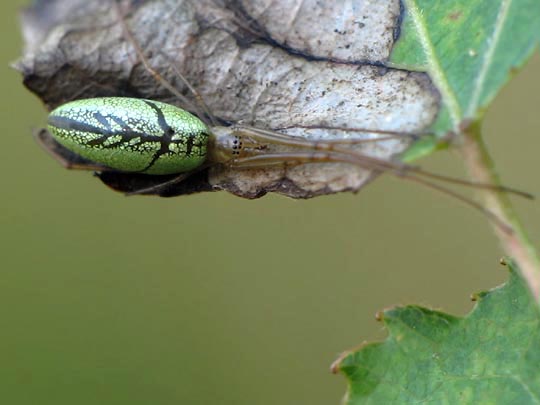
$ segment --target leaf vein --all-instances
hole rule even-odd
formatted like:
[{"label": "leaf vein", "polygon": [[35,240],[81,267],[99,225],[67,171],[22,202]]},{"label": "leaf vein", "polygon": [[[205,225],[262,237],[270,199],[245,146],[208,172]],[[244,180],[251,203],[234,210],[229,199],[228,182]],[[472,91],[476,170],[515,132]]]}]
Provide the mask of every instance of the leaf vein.
[{"label": "leaf vein", "polygon": [[507,19],[508,13],[512,0],[503,0],[496,20],[492,37],[488,41],[487,49],[484,55],[481,67],[476,79],[474,88],[467,111],[467,116],[472,117],[478,109],[478,105],[483,86],[486,79],[490,64],[498,44],[505,23]]},{"label": "leaf vein", "polygon": [[418,8],[415,0],[406,0],[408,10],[412,18],[413,23],[418,32],[418,36],[422,47],[425,54],[429,72],[433,81],[437,84],[437,87],[441,93],[450,114],[454,128],[458,128],[460,121],[462,115],[458,100],[446,78],[437,58],[434,45],[431,40],[426,29],[426,24],[423,17],[423,11]]}]

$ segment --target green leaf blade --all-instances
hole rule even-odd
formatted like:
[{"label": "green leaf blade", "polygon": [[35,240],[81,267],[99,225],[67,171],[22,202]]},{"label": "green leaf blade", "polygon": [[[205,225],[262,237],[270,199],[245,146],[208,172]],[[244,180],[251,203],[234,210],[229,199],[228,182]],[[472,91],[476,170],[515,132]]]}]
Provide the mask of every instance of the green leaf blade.
[{"label": "green leaf blade", "polygon": [[478,303],[468,316],[459,318],[441,312],[415,306],[401,307],[384,311],[381,318],[389,333],[387,340],[383,342],[368,344],[357,350],[344,355],[334,366],[334,370],[342,372],[347,378],[349,385],[346,403],[350,405],[378,403],[493,403],[497,404],[520,403],[540,403],[540,313],[525,284],[515,271],[511,270],[509,281],[503,286],[485,293],[477,294]]},{"label": "green leaf blade", "polygon": [[443,106],[439,118],[432,128],[435,133],[441,135],[450,131],[458,132],[461,124],[467,120],[478,120],[499,90],[509,79],[512,72],[522,66],[538,45],[540,20],[540,3],[536,0],[502,0],[498,2],[487,0],[464,0],[435,2],[428,0],[404,0],[405,13],[400,37],[394,47],[390,61],[394,65],[401,68],[425,71],[429,73],[443,100]]},{"label": "green leaf blade", "polygon": [[[483,85],[476,103],[469,103],[469,114],[473,113],[475,109],[482,110],[486,108],[493,99],[497,92],[528,59],[538,46],[540,38],[540,2],[533,0],[521,0],[519,1],[512,1],[505,16],[505,20],[501,27],[501,31],[496,45],[493,49],[492,60],[490,64],[486,66],[486,72]],[[538,35],[534,41],[534,31]]]}]

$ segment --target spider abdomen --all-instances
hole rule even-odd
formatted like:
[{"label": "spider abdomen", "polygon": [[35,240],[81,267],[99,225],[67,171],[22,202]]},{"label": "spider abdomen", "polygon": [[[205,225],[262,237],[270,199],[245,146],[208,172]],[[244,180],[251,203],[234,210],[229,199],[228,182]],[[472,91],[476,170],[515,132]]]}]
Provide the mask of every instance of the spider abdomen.
[{"label": "spider abdomen", "polygon": [[54,139],[71,151],[87,159],[119,171],[136,172],[159,175],[188,172],[200,166],[206,160],[209,131],[206,125],[199,119],[185,110],[165,103],[142,99],[118,97],[107,97],[77,100],[61,105],[49,114],[48,128]]}]

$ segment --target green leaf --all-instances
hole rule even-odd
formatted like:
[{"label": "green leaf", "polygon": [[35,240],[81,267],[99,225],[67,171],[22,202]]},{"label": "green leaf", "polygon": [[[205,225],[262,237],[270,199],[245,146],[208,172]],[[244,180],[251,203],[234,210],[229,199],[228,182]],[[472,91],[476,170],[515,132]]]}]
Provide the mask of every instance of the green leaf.
[{"label": "green leaf", "polygon": [[[441,136],[451,131],[458,132],[465,122],[479,120],[499,90],[526,61],[538,45],[540,38],[540,0],[447,0],[443,1],[423,0],[404,0],[405,11],[400,36],[393,49],[390,61],[394,67],[427,72],[442,96],[442,107],[437,120],[430,130]],[[431,152],[434,147],[424,144],[413,147],[409,154],[414,157]]]},{"label": "green leaf", "polygon": [[462,318],[416,306],[409,306],[385,310],[381,317],[390,335],[384,342],[368,344],[357,350],[343,355],[333,366],[334,371],[341,371],[348,379],[349,386],[345,404],[419,404],[467,404],[471,403],[494,404],[527,404],[540,403],[540,314],[524,283],[515,270],[511,269],[509,281],[501,287],[475,295],[477,304],[470,314]]}]

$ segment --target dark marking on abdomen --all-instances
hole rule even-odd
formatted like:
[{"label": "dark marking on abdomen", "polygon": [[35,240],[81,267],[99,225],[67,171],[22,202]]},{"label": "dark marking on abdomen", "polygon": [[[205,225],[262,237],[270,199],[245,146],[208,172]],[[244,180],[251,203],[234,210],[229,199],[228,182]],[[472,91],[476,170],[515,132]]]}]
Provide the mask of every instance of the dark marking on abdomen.
[{"label": "dark marking on abdomen", "polygon": [[109,135],[111,132],[105,129],[70,118],[62,116],[55,116],[53,115],[48,117],[48,124],[54,127],[61,129],[72,131],[84,132],[96,134],[101,135]]}]

